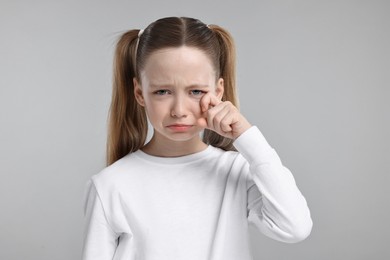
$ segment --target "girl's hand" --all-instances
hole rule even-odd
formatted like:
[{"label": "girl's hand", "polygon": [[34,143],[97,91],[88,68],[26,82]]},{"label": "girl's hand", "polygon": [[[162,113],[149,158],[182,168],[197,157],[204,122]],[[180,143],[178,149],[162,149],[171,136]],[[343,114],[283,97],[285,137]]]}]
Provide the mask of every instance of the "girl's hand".
[{"label": "girl's hand", "polygon": [[235,139],[252,126],[231,102],[227,101],[222,101],[217,98],[213,93],[209,92],[203,96],[200,101],[200,105],[203,117],[198,120],[199,125],[211,130],[223,136],[228,138]]}]

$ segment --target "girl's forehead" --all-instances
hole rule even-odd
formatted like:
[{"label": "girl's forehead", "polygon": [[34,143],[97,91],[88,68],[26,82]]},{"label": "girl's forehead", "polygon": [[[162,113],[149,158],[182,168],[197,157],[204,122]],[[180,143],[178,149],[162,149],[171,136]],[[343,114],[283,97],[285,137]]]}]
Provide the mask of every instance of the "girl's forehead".
[{"label": "girl's forehead", "polygon": [[215,71],[210,60],[204,52],[196,48],[183,46],[183,47],[163,49],[153,52],[147,60],[143,70],[141,70],[141,76],[143,80],[160,81],[204,81],[215,80]]},{"label": "girl's forehead", "polygon": [[182,47],[166,48],[160,49],[155,51],[150,54],[146,61],[145,67],[155,64],[164,64],[175,63],[179,62],[188,65],[193,64],[197,64],[202,63],[206,65],[212,66],[211,60],[206,54],[205,52],[195,47],[181,46]]}]

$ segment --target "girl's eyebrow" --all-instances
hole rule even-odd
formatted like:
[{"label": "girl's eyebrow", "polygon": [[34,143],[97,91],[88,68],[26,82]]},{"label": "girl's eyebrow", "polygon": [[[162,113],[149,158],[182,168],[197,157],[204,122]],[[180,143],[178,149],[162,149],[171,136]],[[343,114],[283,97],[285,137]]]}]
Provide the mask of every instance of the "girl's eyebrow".
[{"label": "girl's eyebrow", "polygon": [[[196,84],[196,83],[185,87],[185,89],[200,88],[209,88],[209,85],[207,84]],[[153,83],[149,84],[151,88],[158,88],[156,89],[161,88],[171,87],[174,85],[170,84],[156,84]]]},{"label": "girl's eyebrow", "polygon": [[209,88],[209,85],[207,84],[194,84],[187,86],[186,89],[189,89],[192,88],[190,89],[195,88]]}]

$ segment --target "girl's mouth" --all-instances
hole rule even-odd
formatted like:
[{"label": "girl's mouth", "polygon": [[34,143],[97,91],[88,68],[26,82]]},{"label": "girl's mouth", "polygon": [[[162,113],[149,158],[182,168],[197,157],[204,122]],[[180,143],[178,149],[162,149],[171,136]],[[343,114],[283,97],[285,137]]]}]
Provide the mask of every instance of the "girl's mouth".
[{"label": "girl's mouth", "polygon": [[168,125],[167,127],[172,130],[176,132],[184,132],[190,129],[193,125],[178,124],[174,124],[172,125]]}]

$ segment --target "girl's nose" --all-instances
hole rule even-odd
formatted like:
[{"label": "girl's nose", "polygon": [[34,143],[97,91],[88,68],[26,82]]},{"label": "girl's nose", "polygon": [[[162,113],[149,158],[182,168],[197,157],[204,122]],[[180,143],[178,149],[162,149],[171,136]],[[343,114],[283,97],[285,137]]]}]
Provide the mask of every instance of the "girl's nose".
[{"label": "girl's nose", "polygon": [[186,103],[184,99],[182,98],[175,98],[173,105],[172,104],[171,115],[172,117],[176,117],[180,118],[181,117],[185,117],[187,116]]}]

